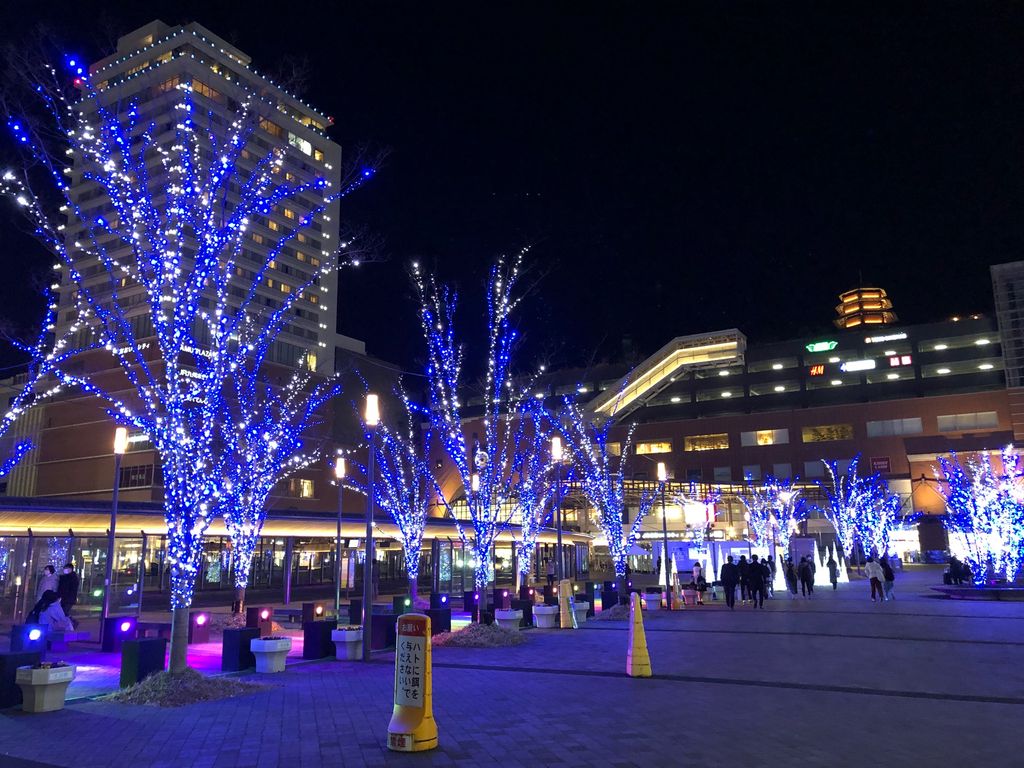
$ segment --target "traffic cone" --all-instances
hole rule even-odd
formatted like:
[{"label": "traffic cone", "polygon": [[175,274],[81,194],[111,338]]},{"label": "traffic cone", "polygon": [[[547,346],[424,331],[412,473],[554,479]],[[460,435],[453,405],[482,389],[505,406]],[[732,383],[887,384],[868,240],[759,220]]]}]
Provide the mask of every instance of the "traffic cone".
[{"label": "traffic cone", "polygon": [[632,592],[631,597],[629,644],[627,655],[627,675],[633,677],[652,677],[652,670],[646,640],[639,594]]}]

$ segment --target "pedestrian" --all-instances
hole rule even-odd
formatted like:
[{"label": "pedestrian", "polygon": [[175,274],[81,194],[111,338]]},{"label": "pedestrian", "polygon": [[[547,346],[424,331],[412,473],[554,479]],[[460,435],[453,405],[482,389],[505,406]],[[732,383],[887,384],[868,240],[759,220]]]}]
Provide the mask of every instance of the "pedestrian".
[{"label": "pedestrian", "polygon": [[879,557],[879,564],[883,572],[883,578],[884,600],[895,600],[894,589],[895,574],[887,558]]},{"label": "pedestrian", "polygon": [[46,589],[27,617],[27,623],[44,625],[52,631],[73,631],[72,620],[65,614],[61,606],[59,595],[53,590]]},{"label": "pedestrian", "polygon": [[884,578],[884,573],[881,567],[872,557],[868,557],[865,566],[865,575],[869,578],[871,587],[871,600],[876,602],[876,592],[879,599],[884,600],[884,594],[882,582]]},{"label": "pedestrian", "polygon": [[745,555],[741,555],[737,566],[738,570],[740,590],[741,603],[745,603],[748,601],[749,583],[749,573],[750,565]]},{"label": "pedestrian", "polygon": [[810,584],[812,576],[810,568],[806,557],[801,557],[797,569],[797,574],[800,584],[801,595],[808,599],[811,591]]},{"label": "pedestrian", "polygon": [[548,559],[546,566],[546,575],[548,587],[554,585],[555,581],[555,564],[553,559]]},{"label": "pedestrian", "polygon": [[692,577],[694,584],[699,584],[701,580],[702,576],[702,567],[699,561],[694,561],[692,568]]},{"label": "pedestrian", "polygon": [[725,594],[725,600],[727,605],[730,609],[734,609],[737,584],[739,580],[739,571],[737,565],[733,563],[733,556],[728,554],[726,563],[721,567],[720,574],[720,580],[722,583]]},{"label": "pedestrian", "polygon": [[53,565],[48,565],[43,569],[43,573],[40,578],[36,593],[37,601],[41,599],[44,593],[48,591],[57,592],[59,581]]},{"label": "pedestrian", "polygon": [[771,556],[762,561],[768,569],[768,574],[766,580],[766,590],[768,598],[774,598],[774,583],[776,568],[775,558]]},{"label": "pedestrian", "polygon": [[59,578],[57,591],[60,601],[61,607],[64,611],[65,615],[75,623],[71,615],[72,610],[77,601],[80,581],[72,563],[68,563],[64,566],[62,574]]},{"label": "pedestrian", "polygon": [[963,572],[961,564],[958,558],[954,555],[949,558],[949,571],[950,583],[954,585],[960,585],[963,581]]},{"label": "pedestrian", "polygon": [[837,562],[831,554],[827,563],[827,567],[829,571],[829,576],[833,589],[836,590],[838,581],[839,568]]},{"label": "pedestrian", "polygon": [[748,571],[748,593],[754,608],[763,608],[764,595],[765,567],[758,560],[758,555],[752,555]]},{"label": "pedestrian", "polygon": [[784,568],[784,577],[789,591],[794,598],[797,595],[798,589],[797,585],[798,581],[798,576],[792,559],[787,559]]},{"label": "pedestrian", "polygon": [[812,555],[808,557],[808,563],[810,570],[811,577],[809,583],[809,589],[812,595],[813,593],[816,576],[816,562],[817,552],[815,551]]}]

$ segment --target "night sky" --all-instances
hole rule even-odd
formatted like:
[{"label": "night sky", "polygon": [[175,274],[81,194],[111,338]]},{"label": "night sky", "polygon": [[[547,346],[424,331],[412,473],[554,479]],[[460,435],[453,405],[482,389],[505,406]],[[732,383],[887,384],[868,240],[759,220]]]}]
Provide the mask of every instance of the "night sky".
[{"label": "night sky", "polygon": [[[111,39],[157,17],[172,24],[196,20],[251,55],[258,70],[273,73],[284,56],[307,59],[306,99],[337,119],[331,136],[345,146],[383,146],[391,152],[377,180],[346,207],[347,216],[382,236],[387,262],[365,266],[344,285],[338,330],[366,340],[371,353],[411,367],[421,353],[406,265],[413,256],[424,259],[463,289],[471,338],[476,338],[486,266],[495,253],[531,243],[536,285],[521,314],[526,356],[561,366],[620,356],[625,335],[645,354],[677,335],[737,326],[754,340],[780,339],[829,326],[838,293],[862,282],[887,288],[903,321],[918,322],[992,308],[987,265],[1022,258],[1024,239],[1024,7],[1019,3],[491,3],[360,2],[323,4],[176,2],[117,3],[101,17],[84,16],[94,4],[54,2],[18,6],[20,17],[2,19],[5,42],[18,42],[44,15],[71,49],[94,58],[108,51]],[[6,213],[0,219],[0,253],[15,278],[0,286],[0,314],[16,324],[32,322],[30,278],[44,273],[51,260],[13,232]]]}]

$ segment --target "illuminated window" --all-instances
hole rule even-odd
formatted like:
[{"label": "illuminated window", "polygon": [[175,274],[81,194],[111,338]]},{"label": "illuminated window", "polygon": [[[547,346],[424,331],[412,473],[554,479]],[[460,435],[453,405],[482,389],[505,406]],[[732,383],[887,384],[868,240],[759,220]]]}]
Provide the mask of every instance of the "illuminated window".
[{"label": "illuminated window", "polygon": [[268,220],[267,225],[270,230],[275,231],[279,231],[280,225],[276,221],[272,220]]},{"label": "illuminated window", "polygon": [[288,494],[294,497],[306,499],[314,498],[314,481],[310,479],[298,478],[290,478],[288,486]]},{"label": "illuminated window", "polygon": [[316,371],[317,361],[317,356],[315,352],[308,352],[306,356],[306,364],[308,369],[312,371]]},{"label": "illuminated window", "polygon": [[313,304],[318,304],[319,302],[319,298],[317,294],[310,294],[308,297],[309,301]]},{"label": "illuminated window", "polygon": [[789,433],[788,429],[782,429],[772,430],[762,430],[745,432],[741,432],[741,446],[752,446],[756,445],[761,446],[789,443]]},{"label": "illuminated window", "polygon": [[937,416],[938,430],[942,432],[998,428],[999,424],[997,411],[966,413],[947,415]]},{"label": "illuminated window", "polygon": [[288,219],[293,220],[298,216],[295,211],[289,208],[285,207],[283,210],[284,217]]},{"label": "illuminated window", "polygon": [[312,154],[313,149],[311,143],[303,138],[292,133],[288,133],[288,143],[303,153],[308,156]]},{"label": "illuminated window", "polygon": [[179,76],[175,76],[159,84],[157,90],[162,93],[175,89],[181,83],[181,79]]},{"label": "illuminated window", "polygon": [[193,90],[212,100],[219,101],[222,99],[221,94],[217,91],[204,83],[197,80],[193,82]]},{"label": "illuminated window", "polygon": [[313,149],[313,155],[314,159],[319,162],[324,162],[324,153],[318,149]]},{"label": "illuminated window", "polygon": [[640,442],[636,444],[636,454],[640,455],[670,453],[672,452],[672,445],[671,441],[649,441],[647,442]]},{"label": "illuminated window", "polygon": [[259,126],[268,133],[278,138],[282,138],[284,135],[284,130],[275,123],[265,118],[261,118],[259,121]]},{"label": "illuminated window", "polygon": [[263,235],[253,232],[251,238],[255,243],[260,244],[264,244],[264,239]]},{"label": "illuminated window", "polygon": [[291,285],[284,283],[279,283],[279,289],[282,293],[286,294],[290,294],[293,289]]},{"label": "illuminated window", "polygon": [[713,434],[688,436],[684,438],[684,451],[702,451],[728,449],[729,445],[728,433]]},{"label": "illuminated window", "polygon": [[811,443],[853,439],[853,427],[849,424],[836,424],[811,427],[804,427],[802,430],[802,441],[806,443]]}]

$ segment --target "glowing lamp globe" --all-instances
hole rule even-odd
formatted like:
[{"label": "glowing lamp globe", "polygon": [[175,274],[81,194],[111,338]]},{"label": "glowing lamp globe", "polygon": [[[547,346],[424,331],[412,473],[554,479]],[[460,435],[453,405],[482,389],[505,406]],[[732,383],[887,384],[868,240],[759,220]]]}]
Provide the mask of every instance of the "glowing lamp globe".
[{"label": "glowing lamp globe", "polygon": [[206,614],[200,614],[196,616],[195,622],[197,626],[202,626],[207,623],[208,617]]},{"label": "glowing lamp globe", "polygon": [[268,609],[264,609],[260,612],[260,616],[261,620],[265,620],[269,619],[270,615],[270,611]]},{"label": "glowing lamp globe", "polygon": [[315,615],[320,616],[322,616],[324,612],[324,607],[320,605],[316,605],[318,606],[315,606]]},{"label": "glowing lamp globe", "polygon": [[37,628],[32,628],[28,633],[28,639],[31,641],[36,641],[40,639],[42,635],[42,631]]},{"label": "glowing lamp globe", "polygon": [[126,620],[127,621],[122,621],[119,628],[122,633],[126,633],[130,630],[132,625],[131,622]]}]

